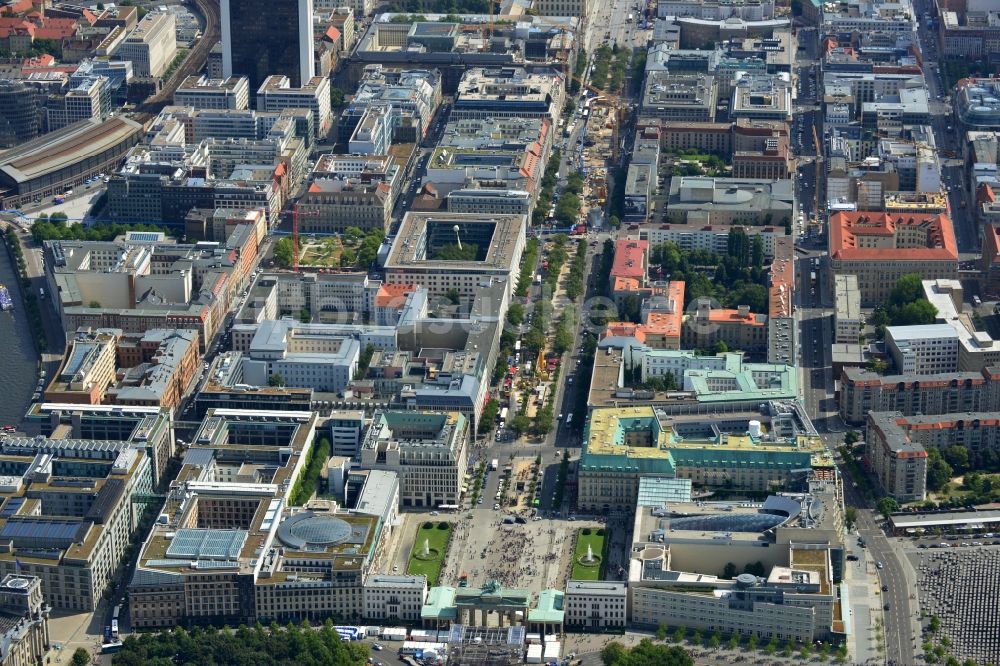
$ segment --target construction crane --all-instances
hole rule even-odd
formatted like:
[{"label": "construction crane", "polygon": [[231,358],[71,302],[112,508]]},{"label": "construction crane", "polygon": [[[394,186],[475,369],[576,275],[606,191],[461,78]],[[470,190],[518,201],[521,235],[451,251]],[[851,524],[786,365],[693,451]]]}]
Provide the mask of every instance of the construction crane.
[{"label": "construction crane", "polygon": [[318,217],[319,213],[315,211],[299,213],[299,204],[295,203],[291,210],[281,212],[280,215],[286,215],[291,217],[292,223],[293,268],[295,273],[299,273],[300,268],[299,259],[299,216],[312,217]]}]

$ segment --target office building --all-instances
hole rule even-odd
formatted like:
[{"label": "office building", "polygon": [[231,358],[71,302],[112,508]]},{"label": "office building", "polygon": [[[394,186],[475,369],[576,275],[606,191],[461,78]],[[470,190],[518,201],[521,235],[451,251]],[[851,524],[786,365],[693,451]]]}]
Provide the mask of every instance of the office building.
[{"label": "office building", "polygon": [[744,118],[752,120],[765,120],[790,122],[792,118],[792,82],[790,73],[773,74],[738,72],[735,77],[730,110],[730,117],[734,119]]},{"label": "office building", "polygon": [[954,232],[950,218],[944,214],[896,214],[864,212],[836,212],[830,218],[829,246],[831,274],[856,274],[863,308],[884,304],[899,278],[908,274],[918,274],[927,279],[956,278],[958,256]]},{"label": "office building", "polygon": [[477,68],[468,70],[459,83],[450,117],[459,120],[463,119],[512,118],[547,118],[554,122],[561,116],[565,100],[565,83],[562,77],[554,72],[531,72],[519,67]]},{"label": "office building", "polygon": [[83,612],[93,611],[113,581],[113,576],[139,526],[140,498],[152,494],[153,475],[143,442],[8,437],[0,441],[0,457],[8,471],[2,491],[5,498],[5,511],[0,523],[0,538],[7,544],[0,554],[0,575],[24,575],[39,577],[45,598],[53,608]]},{"label": "office building", "polygon": [[0,662],[6,666],[35,666],[42,663],[48,656],[51,645],[48,622],[50,609],[44,598],[40,579],[31,575],[7,574],[0,582],[0,617],[4,621],[0,633]]},{"label": "office building", "polygon": [[646,76],[641,103],[641,115],[645,118],[656,118],[669,122],[692,122],[705,123],[714,121],[717,102],[717,88],[714,76],[707,74],[677,74],[666,71],[651,71]]},{"label": "office building", "polygon": [[441,102],[441,74],[438,70],[404,69],[385,67],[379,63],[365,66],[355,94],[342,112],[337,131],[339,141],[346,141],[351,137],[365,112],[372,106],[390,106],[398,115],[412,118],[416,125],[417,137],[424,137]]},{"label": "office building", "polygon": [[832,464],[820,439],[813,434],[785,434],[763,431],[759,419],[721,416],[674,417],[652,406],[592,409],[584,431],[584,446],[579,465],[578,505],[584,510],[607,512],[611,509],[625,509],[634,506],[641,478],[690,479],[695,486],[722,487],[761,491],[784,488],[796,475],[814,466],[825,467]]},{"label": "office building", "polygon": [[[712,502],[671,503],[671,509],[682,513],[676,516],[660,507],[643,508],[635,512],[628,582],[630,624],[641,627],[678,626],[691,630],[751,635],[759,639],[808,643],[817,640],[840,640],[848,635],[850,624],[849,606],[842,601],[843,549],[840,539],[842,512],[835,471],[813,472],[805,482],[806,491],[769,496],[762,504],[737,506]],[[750,565],[763,566],[763,574],[745,572]],[[724,572],[728,565],[744,573],[733,576]],[[803,516],[807,506],[815,506],[818,512]]]},{"label": "office building", "polygon": [[864,318],[861,312],[860,301],[860,294],[856,275],[835,275],[834,284],[834,297],[835,305],[834,318],[835,342],[853,344],[857,343],[864,325]]},{"label": "office building", "polygon": [[736,308],[712,308],[712,298],[698,298],[691,313],[684,316],[682,327],[681,342],[682,347],[688,349],[710,349],[721,340],[729,349],[738,350],[753,355],[762,355],[766,353],[768,342],[768,315],[751,312],[748,305],[740,305]]},{"label": "office building", "polygon": [[624,630],[628,622],[628,583],[620,582],[590,581],[576,581],[572,580],[567,583],[565,594],[565,614],[564,621],[566,626],[594,632],[600,632],[610,630]]},{"label": "office building", "polygon": [[100,329],[92,333],[88,331],[78,331],[69,342],[60,368],[55,374],[45,391],[45,400],[51,402],[77,404],[101,404],[105,399],[108,389],[115,383],[117,343],[122,331],[111,329]]},{"label": "office building", "polygon": [[484,215],[529,215],[533,208],[533,198],[529,192],[525,190],[479,188],[463,188],[450,191],[446,197],[446,205],[448,212]]},{"label": "office building", "polygon": [[222,0],[220,7],[221,21],[223,77],[244,76],[248,78],[250,90],[257,91],[267,77],[275,75],[287,77],[292,87],[304,86],[314,77],[313,39],[313,0],[242,0],[238,3],[231,0]]},{"label": "office building", "polygon": [[422,608],[427,596],[427,581],[425,576],[391,575],[370,575],[364,586],[364,618],[389,623],[420,623]]},{"label": "office building", "polygon": [[434,508],[442,506],[458,506],[461,501],[465,471],[467,466],[468,442],[470,435],[469,420],[462,414],[455,412],[399,411],[384,411],[376,414],[361,444],[361,468],[394,471],[400,479],[399,506],[410,508]]},{"label": "office building", "polygon": [[143,18],[114,53],[118,59],[132,62],[134,76],[146,78],[159,78],[167,71],[177,54],[176,31],[176,15],[172,13],[151,12]]},{"label": "office building", "polygon": [[[338,392],[343,390],[354,375],[361,352],[370,342],[363,343],[349,335],[344,335],[339,326],[322,324],[304,324],[287,319],[275,321],[271,320],[260,323],[249,347],[248,357],[244,362],[244,381],[253,386],[268,386],[276,376],[287,385],[327,392]],[[392,335],[392,346],[396,342]]]},{"label": "office building", "polygon": [[0,78],[0,147],[9,148],[37,137],[41,131],[41,100],[35,88],[20,81]]},{"label": "office building", "polygon": [[291,491],[305,468],[316,433],[317,416],[310,412],[252,412],[240,410],[209,411],[189,446],[162,513],[143,545],[129,587],[131,626],[151,628],[218,620],[234,623],[319,621],[331,616],[361,620],[364,611],[363,586],[368,574],[379,566],[395,518],[388,500],[394,490],[392,484],[361,484],[353,508],[328,500],[312,500],[307,507],[291,506]]},{"label": "office building", "polygon": [[431,296],[443,296],[454,288],[465,299],[471,299],[482,284],[502,283],[508,299],[512,296],[520,270],[520,263],[526,240],[526,217],[518,215],[492,216],[450,213],[435,214],[407,212],[384,262],[386,283],[417,284],[426,287]]},{"label": "office building", "polygon": [[273,75],[267,77],[258,87],[256,95],[256,104],[259,112],[279,112],[285,109],[307,109],[312,113],[314,130],[317,138],[325,137],[332,126],[333,119],[330,94],[330,81],[328,77],[314,76],[303,80],[302,84],[293,86],[291,77],[287,75]]},{"label": "office building", "polygon": [[249,108],[249,80],[244,76],[235,76],[224,79],[213,79],[203,75],[193,75],[186,78],[179,86],[174,94],[174,102],[176,106],[190,107],[200,110],[218,109],[243,110]]},{"label": "office building", "polygon": [[914,374],[918,375],[954,372],[959,368],[959,334],[951,325],[942,323],[916,326],[886,326],[886,348],[899,374]]},{"label": "office building", "polygon": [[666,214],[669,222],[682,223],[761,225],[772,223],[782,224],[786,219],[790,220],[794,209],[794,188],[791,180],[780,180],[776,181],[752,179],[697,177],[682,176],[672,178],[668,197]]},{"label": "office building", "polygon": [[299,200],[299,225],[302,232],[341,233],[350,226],[364,230],[377,229],[388,231],[394,206],[402,186],[402,169],[393,159],[383,154],[367,155],[331,155],[322,155],[317,161],[305,192]]}]

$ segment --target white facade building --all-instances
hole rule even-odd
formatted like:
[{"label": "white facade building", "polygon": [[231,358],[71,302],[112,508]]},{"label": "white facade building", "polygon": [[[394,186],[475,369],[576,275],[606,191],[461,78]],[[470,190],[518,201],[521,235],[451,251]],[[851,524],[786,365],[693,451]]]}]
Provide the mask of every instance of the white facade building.
[{"label": "white facade building", "polygon": [[569,627],[577,627],[595,631],[626,627],[628,615],[628,588],[625,582],[581,581],[570,581],[567,585],[565,596],[565,609],[564,624]]}]

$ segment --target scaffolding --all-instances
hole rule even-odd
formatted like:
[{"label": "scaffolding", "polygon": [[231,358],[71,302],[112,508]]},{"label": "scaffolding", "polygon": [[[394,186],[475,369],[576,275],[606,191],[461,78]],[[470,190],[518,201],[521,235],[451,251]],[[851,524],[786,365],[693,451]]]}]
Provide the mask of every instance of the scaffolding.
[{"label": "scaffolding", "polygon": [[448,638],[449,662],[466,666],[513,666],[523,663],[524,658],[526,630],[524,626],[503,627],[474,627],[466,625],[452,624]]}]

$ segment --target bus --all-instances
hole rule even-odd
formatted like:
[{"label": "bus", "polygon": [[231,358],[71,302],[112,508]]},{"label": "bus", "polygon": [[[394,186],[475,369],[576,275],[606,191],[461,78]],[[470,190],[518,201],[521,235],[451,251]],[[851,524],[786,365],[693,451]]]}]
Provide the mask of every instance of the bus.
[{"label": "bus", "polygon": [[113,609],[111,627],[111,638],[113,642],[119,640],[119,621],[121,606],[116,604]]},{"label": "bus", "polygon": [[503,423],[507,420],[509,409],[508,407],[503,407],[500,412],[500,422]]},{"label": "bus", "polygon": [[627,23],[632,23],[633,21],[633,15],[634,14],[630,13],[627,16]]}]

